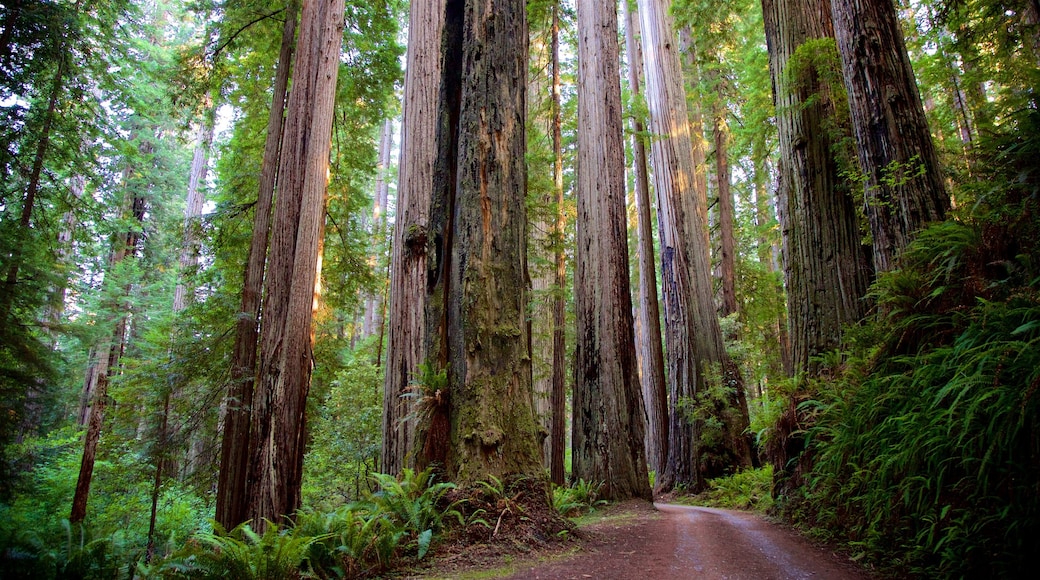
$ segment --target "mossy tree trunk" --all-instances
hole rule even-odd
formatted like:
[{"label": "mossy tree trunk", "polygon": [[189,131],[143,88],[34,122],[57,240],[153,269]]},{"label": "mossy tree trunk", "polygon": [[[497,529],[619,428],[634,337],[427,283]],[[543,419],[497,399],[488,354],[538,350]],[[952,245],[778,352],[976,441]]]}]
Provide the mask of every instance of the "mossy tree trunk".
[{"label": "mossy tree trunk", "polygon": [[810,358],[841,346],[842,327],[859,322],[867,313],[866,292],[872,278],[869,248],[862,245],[858,218],[852,193],[854,184],[841,176],[837,160],[840,119],[845,102],[823,78],[827,71],[817,71],[805,63],[809,55],[800,56],[802,63],[795,62],[795,52],[806,42],[830,38],[833,34],[828,0],[763,0],[763,7],[779,136],[779,215],[782,227],[791,342],[795,372],[812,372]]},{"label": "mossy tree trunk", "polygon": [[634,343],[626,224],[625,167],[621,101],[617,11],[616,5],[595,0],[577,0],[578,47],[578,83],[577,267],[575,279],[575,305],[577,324],[573,420],[573,478],[603,483],[603,497],[616,500],[638,497],[650,498],[644,443],[644,409],[638,378]]},{"label": "mossy tree trunk", "polygon": [[431,284],[427,314],[429,363],[446,371],[446,384],[421,403],[430,409],[417,446],[419,465],[440,463],[449,479],[466,486],[493,477],[542,474],[537,424],[534,413],[527,321],[528,289],[526,226],[525,109],[528,36],[524,1],[516,0],[448,0],[442,49],[444,55],[438,138],[438,157],[430,215],[431,251],[427,258]]},{"label": "mossy tree trunk", "polygon": [[893,0],[832,0],[833,23],[842,65],[861,168],[863,172],[865,205],[873,240],[874,267],[879,273],[897,268],[898,257],[917,232],[929,223],[943,220],[950,205],[941,167],[932,139]]}]

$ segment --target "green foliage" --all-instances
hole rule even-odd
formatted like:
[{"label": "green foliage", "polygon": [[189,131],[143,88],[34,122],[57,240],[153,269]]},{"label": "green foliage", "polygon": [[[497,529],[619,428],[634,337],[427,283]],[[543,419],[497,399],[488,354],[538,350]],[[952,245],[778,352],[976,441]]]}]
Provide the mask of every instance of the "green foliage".
[{"label": "green foliage", "polygon": [[1024,241],[1021,228],[984,221],[976,223],[949,221],[922,232],[903,257],[903,269],[883,275],[873,289],[885,317],[849,335],[851,348],[837,381],[815,385],[817,396],[801,405],[816,414],[816,425],[808,432],[814,465],[804,488],[784,501],[787,512],[831,535],[846,537],[859,556],[929,576],[1019,575],[1030,568],[1040,531],[1040,495],[1035,484],[1039,479],[1040,401],[1035,394],[1040,383],[1040,280],[1032,258],[1016,250]]},{"label": "green foliage", "polygon": [[567,517],[575,517],[594,512],[595,508],[607,504],[606,500],[597,498],[602,487],[602,483],[587,482],[582,478],[568,486],[554,486],[552,500],[554,509],[561,515]]},{"label": "green foliage", "polygon": [[770,510],[773,505],[772,489],[773,473],[772,465],[757,469],[748,469],[729,476],[709,480],[707,490],[691,498],[694,504],[731,509],[751,510],[764,513]]},{"label": "green foliage", "polygon": [[312,427],[312,441],[305,459],[303,494],[304,505],[323,511],[332,511],[346,502],[357,501],[373,490],[370,476],[376,468],[380,451],[383,371],[371,362],[369,348],[358,349],[334,375],[323,398],[315,411],[318,416]]},{"label": "green foliage", "polygon": [[283,529],[271,522],[267,522],[266,531],[261,535],[253,531],[248,524],[242,524],[229,532],[219,529],[213,532],[196,534],[187,547],[155,571],[156,575],[169,578],[225,578],[235,580],[279,580],[299,577],[301,565],[306,559],[310,545],[324,538],[292,533],[291,529]]}]

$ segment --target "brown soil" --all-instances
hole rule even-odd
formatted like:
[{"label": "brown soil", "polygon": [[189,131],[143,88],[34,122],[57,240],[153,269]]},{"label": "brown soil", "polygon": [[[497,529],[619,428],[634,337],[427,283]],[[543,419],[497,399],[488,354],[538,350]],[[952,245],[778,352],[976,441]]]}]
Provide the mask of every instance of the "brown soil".
[{"label": "brown soil", "polygon": [[515,542],[512,551],[503,550],[504,546],[473,546],[468,550],[442,558],[435,565],[414,578],[458,578],[565,579],[650,580],[673,579],[823,579],[827,580],[866,579],[868,575],[852,563],[824,549],[814,546],[790,530],[750,513],[718,509],[632,501],[600,511],[568,542],[549,542],[534,547]]}]

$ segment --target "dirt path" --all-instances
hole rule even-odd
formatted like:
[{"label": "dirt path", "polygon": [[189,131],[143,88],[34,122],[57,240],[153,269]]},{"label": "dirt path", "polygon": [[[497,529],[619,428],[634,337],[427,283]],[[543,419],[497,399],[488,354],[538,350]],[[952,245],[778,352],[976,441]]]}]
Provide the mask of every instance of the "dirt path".
[{"label": "dirt path", "polygon": [[587,528],[592,538],[581,553],[547,564],[521,567],[510,579],[590,579],[620,580],[707,579],[756,580],[779,579],[864,579],[869,577],[835,555],[813,546],[793,532],[753,514],[719,509],[661,504],[655,504],[656,512],[647,506],[634,509],[634,516],[619,520],[606,519]]}]

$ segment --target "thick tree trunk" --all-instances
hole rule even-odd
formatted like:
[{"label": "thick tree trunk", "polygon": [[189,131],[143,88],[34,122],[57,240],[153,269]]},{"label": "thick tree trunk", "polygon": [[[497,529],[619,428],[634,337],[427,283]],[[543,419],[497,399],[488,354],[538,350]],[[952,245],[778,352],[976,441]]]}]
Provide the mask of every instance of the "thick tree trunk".
[{"label": "thick tree trunk", "polygon": [[[661,234],[662,264],[669,391],[672,405],[669,411],[669,455],[665,471],[659,475],[659,487],[667,490],[680,483],[695,491],[703,488],[706,479],[752,464],[750,440],[744,435],[748,422],[743,383],[738,371],[726,355],[712,297],[707,241],[706,204],[693,188],[698,169],[694,164],[679,57],[672,21],[664,0],[640,0],[643,52],[645,61],[651,128],[656,137],[651,148]],[[688,411],[695,400],[706,404],[714,424],[720,425],[710,438],[703,436],[709,416],[690,416]]]},{"label": "thick tree trunk", "polygon": [[257,203],[254,209],[253,232],[245,269],[241,302],[237,321],[229,390],[226,400],[215,518],[228,531],[246,520],[247,497],[246,492],[249,459],[250,419],[256,369],[260,309],[275,187],[277,178],[284,122],[283,117],[295,37],[295,32],[299,5],[297,0],[291,0],[287,6],[273,89],[272,105],[269,114]]},{"label": "thick tree trunk", "polygon": [[427,361],[424,339],[426,320],[427,253],[430,198],[434,180],[434,166],[437,153],[438,110],[442,65],[441,46],[446,0],[411,3],[397,199],[391,259],[387,363],[384,383],[381,464],[381,471],[395,475],[409,464],[414,435],[414,420],[410,418],[412,406],[406,397],[410,384],[419,374],[419,366]]},{"label": "thick tree trunk", "polygon": [[444,61],[438,165],[430,216],[432,253],[429,259],[433,285],[428,313],[430,359],[446,372],[447,388],[428,394],[424,404],[432,411],[422,431],[420,464],[442,463],[449,479],[468,486],[492,476],[535,475],[542,473],[536,422],[532,408],[532,383],[526,319],[527,298],[526,229],[525,103],[528,36],[524,3],[519,0],[448,0],[443,47]]},{"label": "thick tree trunk", "polygon": [[783,236],[790,330],[795,372],[812,372],[811,358],[840,346],[843,327],[860,321],[867,312],[866,293],[872,277],[869,250],[860,244],[860,232],[852,194],[853,184],[842,178],[836,160],[836,146],[825,124],[839,113],[835,108],[842,106],[813,72],[800,79],[791,79],[788,67],[794,53],[806,41],[831,37],[832,31],[828,1],[763,0],[763,7],[779,133],[780,215]]},{"label": "thick tree trunk", "polygon": [[247,516],[259,530],[265,527],[263,519],[281,523],[299,509],[305,434],[305,405],[310,386],[313,340],[312,321],[317,299],[315,291],[324,219],[335,92],[343,30],[344,0],[308,0],[302,5],[299,38],[294,66],[293,89],[289,99],[279,171],[279,194],[276,202],[260,342],[260,362],[253,402],[250,435],[250,472]]},{"label": "thick tree trunk", "polygon": [[578,47],[578,90],[577,269],[575,279],[575,302],[577,330],[574,395],[573,448],[573,478],[604,483],[603,497],[614,500],[636,497],[650,498],[644,444],[644,409],[637,374],[629,277],[623,136],[616,5],[595,0],[577,0]]},{"label": "thick tree trunk", "polygon": [[[667,458],[668,444],[667,386],[665,382],[664,361],[653,234],[646,152],[642,135],[645,131],[642,121],[633,114],[631,121],[633,161],[635,172],[635,197],[637,213],[639,280],[639,325],[643,335],[637,346],[640,350],[641,380],[646,416],[646,452],[650,469],[658,473],[662,472]],[[622,5],[626,28],[626,49],[628,56],[628,78],[630,90],[638,97],[641,93],[642,75],[642,53],[639,45],[640,39],[638,15],[630,6],[630,0],[623,0]]]},{"label": "thick tree trunk", "polygon": [[951,202],[944,186],[942,170],[935,150],[897,16],[893,0],[831,0],[835,34],[841,58],[861,167],[865,177],[865,205],[873,239],[874,268],[879,272],[892,270],[898,266],[898,257],[917,232],[929,223],[943,220]]}]

